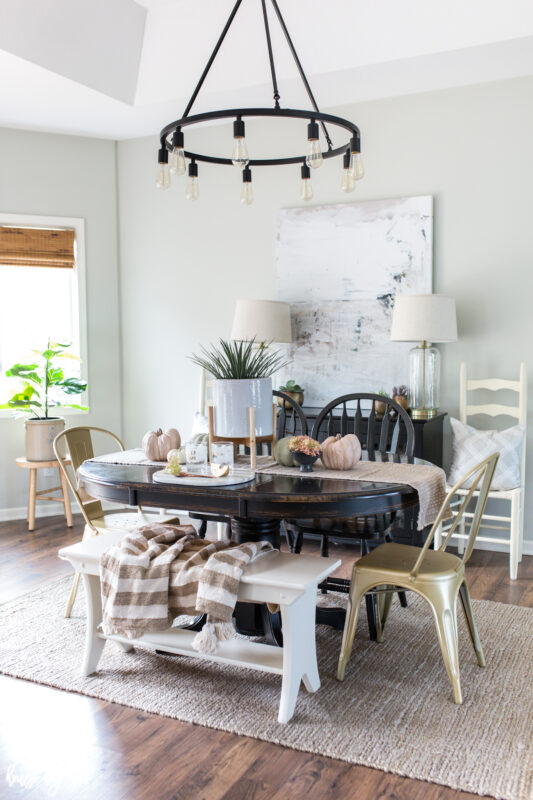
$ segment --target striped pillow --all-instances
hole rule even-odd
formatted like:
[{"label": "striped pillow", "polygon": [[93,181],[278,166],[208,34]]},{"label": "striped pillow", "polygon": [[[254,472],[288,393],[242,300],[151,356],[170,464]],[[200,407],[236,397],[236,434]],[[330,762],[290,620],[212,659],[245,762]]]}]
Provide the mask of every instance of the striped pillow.
[{"label": "striped pillow", "polygon": [[[448,483],[452,485],[459,481],[462,476],[484,459],[497,451],[500,455],[492,483],[491,489],[501,491],[509,490],[518,487],[521,483],[520,470],[522,451],[524,445],[525,429],[524,425],[517,425],[502,431],[486,430],[479,430],[450,417],[453,439],[453,447],[452,464],[448,477]],[[471,481],[464,485],[471,486]]]}]

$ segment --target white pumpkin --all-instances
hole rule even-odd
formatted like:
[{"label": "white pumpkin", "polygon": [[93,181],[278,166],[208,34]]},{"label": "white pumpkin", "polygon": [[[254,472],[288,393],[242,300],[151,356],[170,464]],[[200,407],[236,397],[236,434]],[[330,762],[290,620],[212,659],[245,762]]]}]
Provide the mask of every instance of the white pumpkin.
[{"label": "white pumpkin", "polygon": [[165,432],[160,428],[155,431],[150,431],[145,434],[142,440],[142,448],[147,458],[153,461],[166,461],[169,451],[179,448],[181,443],[181,438],[179,432],[172,427]]},{"label": "white pumpkin", "polygon": [[361,445],[358,437],[353,434],[349,434],[342,437],[339,433],[337,436],[328,437],[321,445],[322,449],[321,459],[324,465],[327,469],[342,470],[347,470],[353,468],[357,464],[361,457]]}]

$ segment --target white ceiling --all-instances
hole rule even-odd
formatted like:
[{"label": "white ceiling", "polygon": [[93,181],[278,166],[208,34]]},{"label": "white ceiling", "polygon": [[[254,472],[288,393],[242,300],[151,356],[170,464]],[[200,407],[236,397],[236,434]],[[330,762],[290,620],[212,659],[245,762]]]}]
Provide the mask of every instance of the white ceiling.
[{"label": "white ceiling", "polygon": [[[0,126],[16,127],[121,139],[157,133],[166,122],[180,117],[235,0],[11,0],[0,0]],[[321,108],[385,97],[533,74],[533,0],[449,0],[277,0]],[[260,0],[244,0],[196,104],[194,110],[251,105],[272,105],[272,92]],[[268,2],[282,105],[309,107],[296,70],[274,14]]]}]

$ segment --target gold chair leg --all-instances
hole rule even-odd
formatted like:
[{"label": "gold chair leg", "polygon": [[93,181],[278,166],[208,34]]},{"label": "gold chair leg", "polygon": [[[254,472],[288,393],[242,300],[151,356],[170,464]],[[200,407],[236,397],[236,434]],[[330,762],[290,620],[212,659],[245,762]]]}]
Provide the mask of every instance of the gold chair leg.
[{"label": "gold chair leg", "polygon": [[378,593],[377,598],[377,642],[382,642],[385,625],[387,621],[392,603],[393,591]]},{"label": "gold chair leg", "polygon": [[373,584],[366,586],[358,585],[354,570],[352,578],[345,622],[342,642],[337,671],[337,679],[340,681],[344,680],[346,666],[350,657],[355,636],[360,606],[363,598],[365,594],[369,589],[373,588]]},{"label": "gold chair leg", "polygon": [[[80,573],[76,573],[74,577],[70,593],[67,602],[64,615],[65,618],[70,618],[73,605],[77,595],[80,579]],[[97,534],[87,525],[86,525],[83,532],[82,541],[83,541]]]},{"label": "gold chair leg", "polygon": [[457,627],[456,602],[455,596],[445,597],[440,592],[432,598],[426,597],[432,608],[434,615],[440,647],[447,673],[453,688],[454,701],[457,705],[462,703],[462,694],[459,673]]},{"label": "gold chair leg", "polygon": [[65,618],[70,618],[73,605],[75,601],[79,585],[80,577],[80,573],[76,572],[73,581],[71,589],[67,603],[64,615]]},{"label": "gold chair leg", "polygon": [[466,582],[463,582],[460,588],[459,593],[462,606],[469,633],[476,655],[479,667],[485,667],[485,660],[480,639],[478,634],[468,589]]}]

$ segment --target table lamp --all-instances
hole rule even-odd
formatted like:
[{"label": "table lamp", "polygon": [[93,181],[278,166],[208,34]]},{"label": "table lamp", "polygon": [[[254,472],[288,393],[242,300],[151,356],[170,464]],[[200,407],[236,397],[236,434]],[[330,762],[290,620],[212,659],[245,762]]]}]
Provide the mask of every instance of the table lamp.
[{"label": "table lamp", "polygon": [[254,339],[259,346],[263,347],[270,342],[281,343],[292,343],[290,305],[284,302],[261,300],[238,299],[236,304],[231,335],[231,339],[239,341],[250,341]]},{"label": "table lamp", "polygon": [[406,294],[396,296],[392,319],[391,341],[418,341],[422,343],[410,350],[409,359],[410,385],[410,412],[413,419],[428,419],[438,414],[440,373],[440,352],[430,344],[457,341],[457,331],[455,298],[437,294],[426,294],[422,295]]}]

